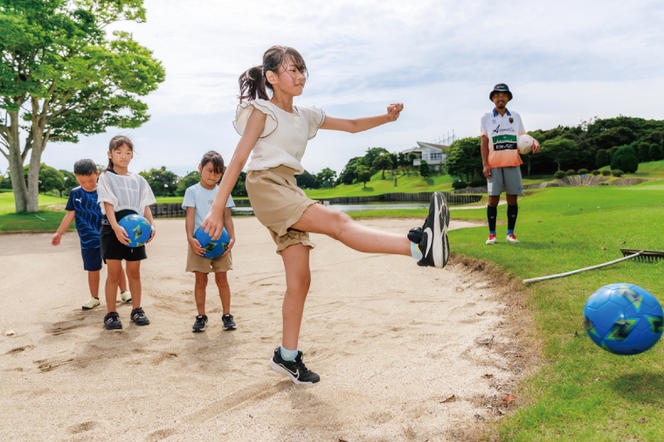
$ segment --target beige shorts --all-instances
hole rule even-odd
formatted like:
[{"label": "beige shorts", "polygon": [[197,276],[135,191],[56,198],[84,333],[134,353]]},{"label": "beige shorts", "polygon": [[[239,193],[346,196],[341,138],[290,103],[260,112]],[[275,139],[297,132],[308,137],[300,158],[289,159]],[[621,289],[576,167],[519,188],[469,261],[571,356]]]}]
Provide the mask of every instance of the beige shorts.
[{"label": "beige shorts", "polygon": [[186,267],[186,272],[196,272],[209,273],[213,272],[217,273],[220,272],[225,272],[232,269],[232,257],[230,251],[223,255],[213,259],[202,257],[194,252],[190,245],[188,245],[188,253]]},{"label": "beige shorts", "polygon": [[310,241],[308,233],[292,229],[291,226],[297,222],[308,207],[319,202],[308,198],[304,192],[297,185],[293,169],[285,166],[281,166],[271,169],[259,171],[249,171],[246,177],[245,184],[254,214],[263,225],[268,228],[277,247],[277,254],[292,245],[299,244],[313,248],[314,244]]}]

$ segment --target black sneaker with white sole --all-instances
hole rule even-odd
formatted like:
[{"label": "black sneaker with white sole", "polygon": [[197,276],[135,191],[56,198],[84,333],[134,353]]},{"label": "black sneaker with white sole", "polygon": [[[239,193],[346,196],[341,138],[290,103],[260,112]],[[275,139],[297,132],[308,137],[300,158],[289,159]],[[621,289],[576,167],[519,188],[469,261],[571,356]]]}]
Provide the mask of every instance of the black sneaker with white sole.
[{"label": "black sneaker with white sole", "polygon": [[287,374],[294,384],[313,384],[319,382],[320,378],[318,374],[308,369],[302,361],[302,352],[299,350],[295,361],[286,361],[281,356],[279,347],[277,347],[270,362],[270,366],[275,372]]},{"label": "black sneaker with white sole", "polygon": [[110,312],[105,315],[104,320],[104,328],[107,330],[113,330],[122,329],[122,324],[120,320],[117,312]]},{"label": "black sneaker with white sole", "polygon": [[142,308],[138,306],[138,308],[132,310],[131,314],[130,315],[131,321],[135,323],[136,325],[141,326],[149,325],[150,323],[149,319],[146,316]]},{"label": "black sneaker with white sole", "polygon": [[236,323],[234,322],[234,318],[232,314],[225,314],[223,315],[222,316],[222,322],[224,327],[226,331],[235,330],[236,328]]},{"label": "black sneaker with white sole", "polygon": [[449,209],[444,194],[440,192],[434,192],[432,195],[428,215],[421,230],[417,229],[412,229],[409,233],[409,240],[417,239],[418,234],[421,235],[418,244],[419,248],[423,255],[422,259],[418,261],[418,265],[423,266],[430,266],[441,268],[445,266],[449,258],[450,251],[447,230],[450,218]]},{"label": "black sneaker with white sole", "polygon": [[205,315],[197,315],[195,321],[195,322],[192,328],[192,331],[196,333],[201,332],[205,330],[208,319],[209,318]]}]

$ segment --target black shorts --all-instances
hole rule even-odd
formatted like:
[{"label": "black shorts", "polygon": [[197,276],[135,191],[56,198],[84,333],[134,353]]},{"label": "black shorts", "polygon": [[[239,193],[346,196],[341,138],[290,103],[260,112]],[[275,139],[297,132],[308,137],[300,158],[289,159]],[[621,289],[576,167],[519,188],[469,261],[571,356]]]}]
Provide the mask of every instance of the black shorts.
[{"label": "black shorts", "polygon": [[[139,261],[147,258],[145,250],[145,246],[135,247],[128,247],[121,243],[117,238],[106,216],[102,218],[102,227],[100,232],[101,240],[101,255],[105,263],[107,259],[123,260],[130,261]],[[136,212],[129,210],[122,210],[115,213],[117,221],[129,214],[135,214]]]}]

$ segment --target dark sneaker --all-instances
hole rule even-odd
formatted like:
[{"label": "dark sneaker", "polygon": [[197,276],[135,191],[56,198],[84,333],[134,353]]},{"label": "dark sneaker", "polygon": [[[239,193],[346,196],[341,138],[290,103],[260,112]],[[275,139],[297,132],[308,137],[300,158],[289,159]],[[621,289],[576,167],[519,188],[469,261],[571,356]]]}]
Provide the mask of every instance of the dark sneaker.
[{"label": "dark sneaker", "polygon": [[105,329],[109,330],[113,330],[122,329],[122,324],[120,320],[117,312],[110,312],[105,315],[104,320],[104,325]]},{"label": "dark sneaker", "polygon": [[226,314],[222,315],[222,320],[224,328],[228,331],[236,329],[236,324],[234,321],[233,315],[231,314]]},{"label": "dark sneaker", "polygon": [[286,361],[282,359],[279,346],[274,351],[273,357],[270,362],[270,366],[274,371],[288,375],[294,384],[313,384],[319,382],[320,378],[319,375],[307,369],[302,360],[302,352],[299,350],[295,361]]},{"label": "dark sneaker", "polygon": [[450,217],[449,210],[444,194],[437,192],[433,192],[431,199],[429,213],[420,232],[418,229],[412,229],[409,233],[409,238],[415,239],[421,233],[421,238],[418,245],[423,257],[417,264],[421,266],[430,266],[441,268],[446,265],[450,254],[449,242],[447,232]]},{"label": "dark sneaker", "polygon": [[201,332],[205,330],[207,324],[208,318],[206,315],[197,315],[195,319],[195,322],[192,328],[192,331],[196,333]]},{"label": "dark sneaker", "polygon": [[139,326],[142,326],[150,324],[149,320],[146,316],[142,308],[138,306],[138,308],[132,310],[130,317],[132,322]]}]

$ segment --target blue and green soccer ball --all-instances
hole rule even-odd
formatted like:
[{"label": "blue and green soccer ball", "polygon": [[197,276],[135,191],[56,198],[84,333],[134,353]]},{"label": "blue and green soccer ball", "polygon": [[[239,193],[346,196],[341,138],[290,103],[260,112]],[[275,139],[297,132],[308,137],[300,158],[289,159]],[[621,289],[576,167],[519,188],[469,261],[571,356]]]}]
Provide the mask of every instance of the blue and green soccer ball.
[{"label": "blue and green soccer ball", "polygon": [[139,247],[145,244],[151,235],[152,229],[150,224],[145,217],[137,214],[132,214],[124,216],[118,223],[118,224],[124,228],[131,242],[127,246],[132,248]]},{"label": "blue and green soccer ball", "polygon": [[626,283],[614,283],[603,287],[592,294],[587,301],[584,308],[585,324],[586,331],[595,344],[608,351],[616,354],[627,355],[637,354],[645,351],[652,347],[660,338],[664,328],[662,308],[656,298],[650,293],[637,285]]},{"label": "blue and green soccer ball", "polygon": [[216,258],[223,254],[227,249],[230,238],[228,233],[224,227],[221,236],[214,241],[203,229],[199,227],[194,233],[194,237],[196,238],[203,249],[205,249],[204,257],[212,259]]}]

